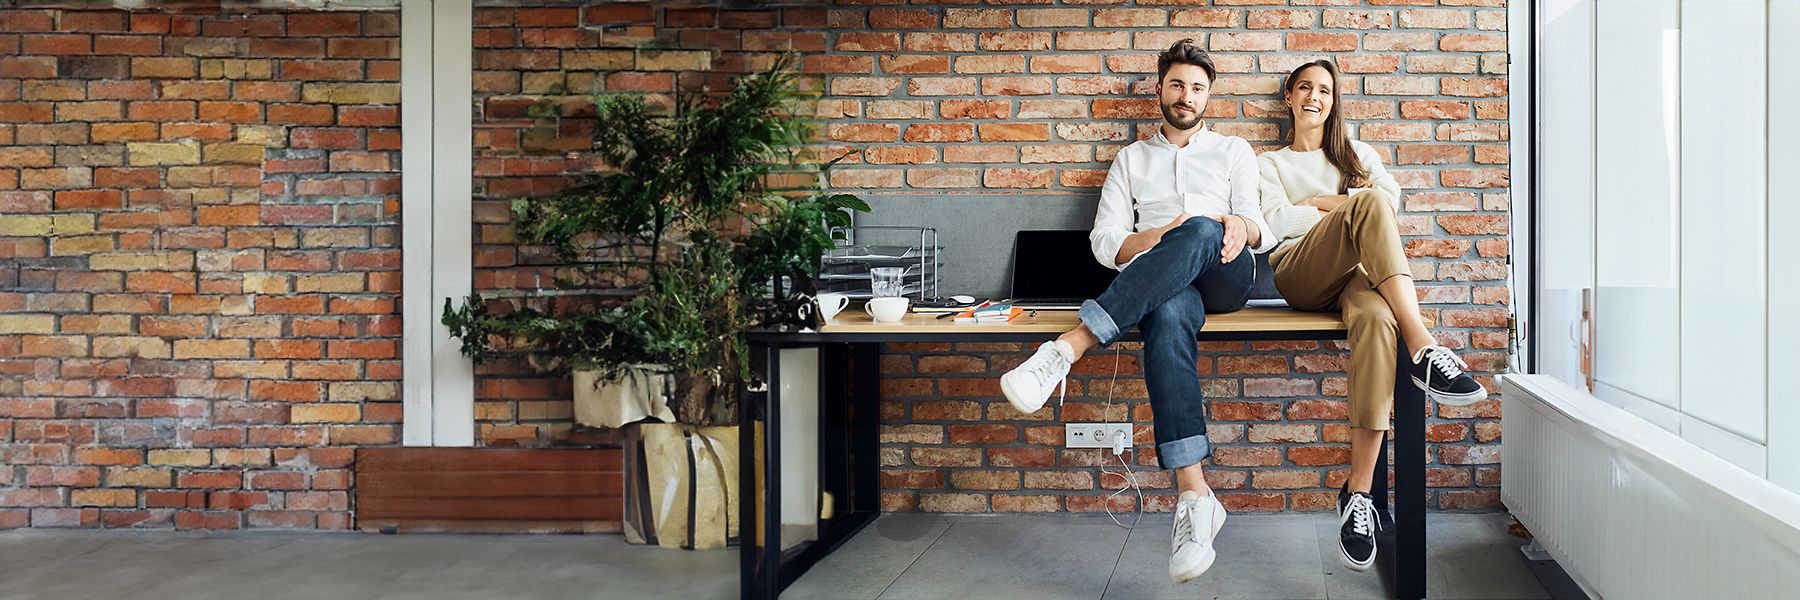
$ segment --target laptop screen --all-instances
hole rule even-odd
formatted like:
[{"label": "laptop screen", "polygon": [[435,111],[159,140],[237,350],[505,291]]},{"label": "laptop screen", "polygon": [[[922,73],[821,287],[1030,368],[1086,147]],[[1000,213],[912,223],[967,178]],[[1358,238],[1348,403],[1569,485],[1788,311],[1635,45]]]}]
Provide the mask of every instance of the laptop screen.
[{"label": "laptop screen", "polygon": [[1098,297],[1112,281],[1118,272],[1098,263],[1092,255],[1087,230],[1037,230],[1017,232],[1015,240],[1011,297],[1017,299],[1088,299]]}]

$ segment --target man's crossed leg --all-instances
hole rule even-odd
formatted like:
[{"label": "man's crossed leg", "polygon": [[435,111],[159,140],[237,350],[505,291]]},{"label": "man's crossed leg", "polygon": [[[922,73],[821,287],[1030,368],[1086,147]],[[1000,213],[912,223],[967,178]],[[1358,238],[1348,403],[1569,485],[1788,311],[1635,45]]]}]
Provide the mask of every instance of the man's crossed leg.
[{"label": "man's crossed leg", "polygon": [[1192,217],[1164,235],[1155,246],[1136,257],[1099,298],[1084,302],[1079,314],[1082,325],[1041,346],[1031,358],[1001,378],[1001,387],[1009,402],[1024,415],[1036,412],[1065,380],[1073,362],[1096,346],[1106,347],[1135,325],[1143,333],[1145,376],[1153,412],[1158,461],[1163,468],[1173,469],[1180,496],[1176,504],[1170,572],[1177,584],[1198,576],[1210,567],[1216,555],[1211,543],[1226,515],[1204,479],[1201,464],[1212,452],[1207,438],[1204,404],[1198,376],[1196,340],[1207,314],[1236,311],[1245,304],[1255,275],[1254,260],[1247,251],[1224,263],[1220,253],[1225,232],[1219,220]]}]

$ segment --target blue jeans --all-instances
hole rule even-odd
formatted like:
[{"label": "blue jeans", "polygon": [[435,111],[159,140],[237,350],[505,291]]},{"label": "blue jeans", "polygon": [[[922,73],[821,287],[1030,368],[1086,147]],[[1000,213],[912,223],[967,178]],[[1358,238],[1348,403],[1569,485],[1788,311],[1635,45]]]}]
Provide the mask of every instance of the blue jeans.
[{"label": "blue jeans", "polygon": [[1255,260],[1247,249],[1228,264],[1220,262],[1224,226],[1208,217],[1193,217],[1164,235],[1158,244],[1136,257],[1099,298],[1084,302],[1078,316],[1105,347],[1135,325],[1144,335],[1143,359],[1146,381],[1153,413],[1159,464],[1166,469],[1184,468],[1206,459],[1213,452],[1207,438],[1204,401],[1197,373],[1197,336],[1208,314],[1236,311],[1246,304],[1255,276]]}]

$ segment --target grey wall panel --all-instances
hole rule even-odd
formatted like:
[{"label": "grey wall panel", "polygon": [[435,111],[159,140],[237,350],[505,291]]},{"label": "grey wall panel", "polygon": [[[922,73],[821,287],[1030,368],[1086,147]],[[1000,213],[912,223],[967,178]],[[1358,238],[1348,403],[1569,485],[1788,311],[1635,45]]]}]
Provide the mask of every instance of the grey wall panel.
[{"label": "grey wall panel", "polygon": [[[965,194],[864,195],[873,210],[870,214],[857,214],[857,225],[929,226],[938,228],[939,242],[944,249],[940,292],[944,295],[963,294],[999,299],[1007,294],[1012,270],[1014,234],[1022,230],[1062,229],[1088,230],[1092,226],[1098,195]],[[917,244],[916,238],[889,231],[871,230],[858,232],[856,242],[864,244]]]}]

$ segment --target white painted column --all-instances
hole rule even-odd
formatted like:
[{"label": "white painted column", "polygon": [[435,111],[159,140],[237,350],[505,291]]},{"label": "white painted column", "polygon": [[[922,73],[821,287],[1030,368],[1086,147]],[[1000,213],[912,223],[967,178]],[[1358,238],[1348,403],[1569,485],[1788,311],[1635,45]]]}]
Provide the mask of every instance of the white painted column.
[{"label": "white painted column", "polygon": [[403,354],[404,382],[403,444],[409,446],[470,446],[474,445],[474,382],[472,362],[460,354],[460,344],[438,320],[445,299],[462,299],[472,288],[472,6],[470,0],[404,0],[401,13],[402,119]]},{"label": "white painted column", "polygon": [[[1533,156],[1537,133],[1533,114],[1536,90],[1533,63],[1535,55],[1535,3],[1521,2],[1508,7],[1508,31],[1517,32],[1508,36],[1508,88],[1511,92],[1509,104],[1509,179],[1516,184],[1509,188],[1510,225],[1509,234],[1512,310],[1517,322],[1519,338],[1526,338],[1534,325],[1532,308],[1536,299],[1535,258],[1538,254],[1532,234],[1534,186],[1523,183],[1534,181]],[[1527,372],[1533,355],[1530,349],[1535,340],[1522,340],[1515,358],[1519,372]]]},{"label": "white painted column", "polygon": [[1800,305],[1800,227],[1800,193],[1792,184],[1774,185],[1776,174],[1790,175],[1792,167],[1800,164],[1800,149],[1796,149],[1792,141],[1800,132],[1800,116],[1788,107],[1791,100],[1800,96],[1800,84],[1787,69],[1800,61],[1800,39],[1791,33],[1800,30],[1800,0],[1770,0],[1768,13],[1769,51],[1767,67],[1768,163],[1768,258],[1769,296],[1766,305],[1769,317],[1767,388],[1767,446],[1769,479],[1778,485],[1800,493],[1800,394],[1792,380],[1793,366],[1800,363],[1800,316],[1793,308]]}]

